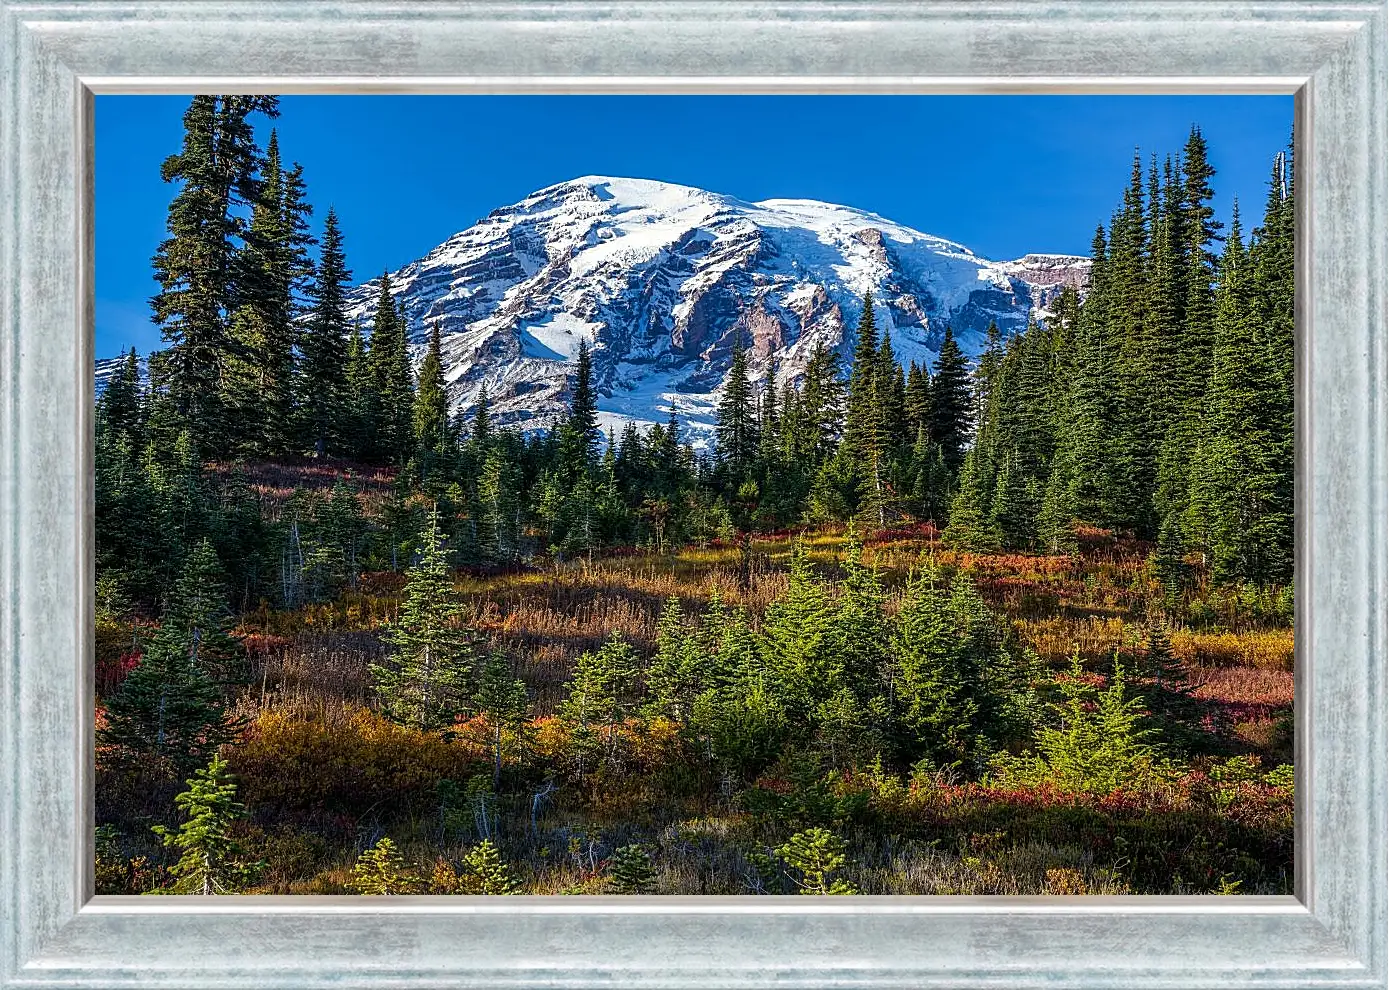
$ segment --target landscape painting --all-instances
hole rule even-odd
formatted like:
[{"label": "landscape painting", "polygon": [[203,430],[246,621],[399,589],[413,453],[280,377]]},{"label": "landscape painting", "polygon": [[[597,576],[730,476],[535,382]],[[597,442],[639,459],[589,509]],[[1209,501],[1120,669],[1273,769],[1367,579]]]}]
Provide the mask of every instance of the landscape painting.
[{"label": "landscape painting", "polygon": [[99,894],[536,895],[964,895],[1291,894],[1293,889],[1294,169],[1291,97],[1027,96],[285,96],[96,97],[95,637],[96,889]]}]

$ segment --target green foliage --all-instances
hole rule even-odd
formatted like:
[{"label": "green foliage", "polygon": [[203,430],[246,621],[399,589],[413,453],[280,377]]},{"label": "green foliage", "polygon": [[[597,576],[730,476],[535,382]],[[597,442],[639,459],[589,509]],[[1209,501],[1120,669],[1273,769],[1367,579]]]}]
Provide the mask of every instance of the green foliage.
[{"label": "green foliage", "polygon": [[558,710],[559,718],[570,728],[579,774],[591,767],[590,756],[609,763],[617,760],[622,739],[619,725],[636,712],[640,699],[638,688],[639,657],[627,642],[615,631],[599,650],[584,653],[577,659],[573,673],[566,686],[566,695]]},{"label": "green foliage", "polygon": [[217,557],[206,540],[193,553],[155,634],[144,644],[140,660],[115,695],[107,700],[107,725],[99,735],[100,742],[132,755],[148,754],[169,763],[175,773],[187,772],[206,761],[223,742],[230,740],[237,726],[227,709],[217,681],[229,681],[239,674],[242,656],[239,643],[229,634],[230,623]]},{"label": "green foliage", "polygon": [[352,272],[347,268],[341,229],[335,212],[330,208],[326,214],[319,262],[308,295],[308,319],[299,340],[299,347],[302,357],[299,365],[296,401],[303,444],[320,456],[351,450],[353,428],[349,418],[349,334],[358,337],[348,324],[345,311],[345,291],[351,285]]},{"label": "green foliage", "polygon": [[615,849],[608,863],[609,880],[612,887],[619,894],[645,895],[655,892],[657,874],[649,849],[639,844],[629,844]]},{"label": "green foliage", "polygon": [[717,437],[719,457],[730,481],[735,487],[744,481],[756,458],[759,436],[751,383],[749,378],[746,352],[739,341],[735,341],[732,353],[731,367],[724,383],[723,394],[718,409]]},{"label": "green foliage", "polygon": [[816,827],[792,835],[776,852],[800,876],[794,880],[803,895],[850,895],[858,893],[847,881],[834,875],[843,869],[847,863],[844,840],[825,829]]},{"label": "green foliage", "polygon": [[252,114],[279,115],[276,96],[194,96],[183,118],[184,136],[181,152],[167,157],[160,170],[165,181],[182,184],[169,206],[167,221],[168,237],[160,244],[152,265],[161,289],[152,301],[154,317],[169,347],[162,365],[161,390],[175,424],[188,431],[199,454],[225,451],[233,438],[227,436],[225,374],[231,349],[230,321],[241,291],[236,255],[239,242],[250,243],[246,221],[233,210],[238,204],[253,203],[261,196],[256,172],[261,160],[248,120]]},{"label": "green foliage", "polygon": [[646,689],[650,697],[648,709],[651,713],[664,715],[678,721],[685,721],[689,716],[695,699],[710,683],[709,657],[705,645],[694,630],[686,627],[683,607],[678,597],[672,596],[665,602],[658,625],[656,652],[645,671]]},{"label": "green foliage", "polygon": [[378,896],[403,895],[417,892],[420,886],[420,880],[413,868],[406,864],[390,837],[383,837],[372,847],[362,852],[353,868],[353,877],[348,885],[356,894]]},{"label": "green foliage", "polygon": [[407,571],[407,583],[397,619],[383,638],[392,648],[387,664],[373,664],[371,670],[383,711],[394,721],[426,730],[445,729],[470,710],[475,686],[477,661],[471,631],[462,625],[463,605],[450,579],[438,527],[437,513],[431,512],[418,546],[419,561]]},{"label": "green foliage", "polygon": [[931,400],[928,425],[932,442],[940,448],[947,468],[952,472],[959,471],[964,459],[965,450],[971,435],[972,408],[968,368],[965,359],[956,342],[951,327],[947,325],[935,363],[931,380],[930,394]]},{"label": "green foliage", "polygon": [[1000,548],[1001,540],[990,510],[986,480],[982,475],[977,454],[971,450],[964,458],[955,494],[950,505],[949,522],[941,536],[949,547],[975,552],[985,552]]},{"label": "green foliage", "polygon": [[1034,754],[1016,760],[1000,759],[998,766],[1008,782],[1034,785],[1044,783],[1065,791],[1101,795],[1121,791],[1141,790],[1160,784],[1171,771],[1149,741],[1157,730],[1142,727],[1145,714],[1141,699],[1129,696],[1124,670],[1117,658],[1109,685],[1100,691],[1088,684],[1077,653],[1069,674],[1059,685],[1063,700],[1052,706],[1059,724],[1042,728],[1037,734]]},{"label": "green foliage", "polygon": [[716,763],[727,772],[741,779],[749,778],[773,761],[789,736],[790,726],[786,711],[775,693],[767,688],[767,678],[748,674],[727,688],[707,690],[696,698],[691,712],[690,725],[701,738]]},{"label": "green foliage", "polygon": [[236,786],[226,769],[226,761],[215,755],[210,764],[187,781],[188,790],[176,796],[175,802],[185,819],[176,832],[160,825],[152,827],[165,846],[181,851],[180,859],[168,872],[177,879],[170,893],[209,895],[235,893],[249,881],[264,863],[246,863],[243,847],[232,837],[232,827],[244,814],[244,807],[235,800]]},{"label": "green foliage", "polygon": [[365,362],[367,381],[364,440],[370,455],[390,463],[402,464],[414,448],[412,421],[414,398],[414,387],[408,352],[406,317],[394,300],[392,284],[388,272],[380,277],[378,295]]},{"label": "green foliage", "polygon": [[832,603],[826,585],[815,573],[803,546],[793,548],[788,590],[768,607],[761,631],[762,650],[766,667],[775,679],[777,695],[789,712],[803,717],[819,703],[836,693],[844,683],[844,659],[837,647]]},{"label": "green foliage", "polygon": [[464,871],[462,892],[467,894],[500,896],[516,894],[521,886],[501,857],[498,849],[490,839],[485,839],[470,850],[463,858]]},{"label": "green foliage", "polygon": [[428,349],[420,368],[412,415],[413,436],[417,454],[432,466],[437,466],[450,451],[454,440],[449,419],[449,396],[443,370],[439,326],[437,322],[431,325]]},{"label": "green foliage", "polygon": [[502,765],[504,732],[519,736],[526,720],[528,695],[525,682],[513,676],[504,656],[493,651],[484,663],[480,672],[478,689],[474,697],[474,707],[486,717],[492,729],[494,756],[494,787],[499,785]]},{"label": "green foliage", "polygon": [[895,684],[902,724],[911,736],[911,750],[929,758],[938,767],[959,767],[974,759],[984,745],[981,704],[982,689],[979,660],[963,637],[951,613],[949,594],[934,586],[934,574],[915,578],[898,616],[895,643]]}]

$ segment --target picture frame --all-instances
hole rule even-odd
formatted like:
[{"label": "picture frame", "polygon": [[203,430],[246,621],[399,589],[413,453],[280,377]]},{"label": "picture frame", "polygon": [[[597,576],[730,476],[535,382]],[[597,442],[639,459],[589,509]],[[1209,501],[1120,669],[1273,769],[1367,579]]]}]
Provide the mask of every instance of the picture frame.
[{"label": "picture frame", "polygon": [[[1388,972],[1387,601],[1386,371],[1389,178],[1385,2],[1249,0],[1236,6],[1180,0],[874,0],[550,0],[3,0],[0,4],[0,523],[0,988],[711,987],[1385,987]],[[1298,392],[1296,759],[1298,793],[1295,897],[796,898],[544,897],[93,897],[93,95],[197,92],[1087,93],[1296,92]]]}]

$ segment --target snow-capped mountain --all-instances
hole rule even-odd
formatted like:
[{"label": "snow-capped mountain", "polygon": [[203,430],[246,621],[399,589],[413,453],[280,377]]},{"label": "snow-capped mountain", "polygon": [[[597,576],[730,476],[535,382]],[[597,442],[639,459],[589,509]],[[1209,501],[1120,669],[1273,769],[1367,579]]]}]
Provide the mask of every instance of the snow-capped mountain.
[{"label": "snow-capped mountain", "polygon": [[[988,261],[958,244],[849,207],[808,200],[768,200],[756,204],[691,187],[649,180],[588,176],[545,188],[454,235],[423,258],[391,273],[392,292],[404,301],[413,340],[420,346],[437,322],[456,409],[470,409],[485,385],[497,419],[531,428],[551,424],[566,406],[568,382],[581,339],[590,342],[604,425],[663,421],[672,409],[692,426],[709,426],[736,339],[749,349],[754,376],[763,379],[774,366],[779,384],[800,374],[819,343],[851,355],[863,292],[873,291],[878,326],[886,329],[901,362],[932,363],[949,323],[965,353],[978,354],[991,319],[1008,334],[1024,327],[1030,314],[1045,310],[1067,283],[1083,288],[1089,263],[1080,257],[1037,254],[1006,262]],[[351,316],[366,330],[376,304],[380,280],[371,280],[350,293]]]},{"label": "snow-capped mountain", "polygon": [[[549,426],[566,410],[569,382],[581,338],[591,344],[603,426],[664,421],[673,409],[689,427],[710,427],[735,340],[748,347],[754,376],[762,381],[774,367],[778,384],[798,378],[818,344],[840,351],[846,373],[864,291],[873,291],[878,327],[887,331],[900,361],[933,364],[948,323],[966,354],[979,354],[991,319],[1007,334],[1022,330],[1031,314],[1044,313],[1067,283],[1084,289],[1090,261],[1074,256],[1033,253],[1012,261],[992,262],[955,243],[853,208],[809,200],[768,200],[756,204],[691,187],[650,180],[589,176],[545,188],[454,235],[423,258],[390,274],[394,294],[404,300],[417,359],[433,324],[439,325],[454,407],[468,412],[485,385],[497,420],[530,428]],[[366,333],[380,292],[377,278],[349,292],[349,315]],[[97,360],[98,394],[123,359]]]}]

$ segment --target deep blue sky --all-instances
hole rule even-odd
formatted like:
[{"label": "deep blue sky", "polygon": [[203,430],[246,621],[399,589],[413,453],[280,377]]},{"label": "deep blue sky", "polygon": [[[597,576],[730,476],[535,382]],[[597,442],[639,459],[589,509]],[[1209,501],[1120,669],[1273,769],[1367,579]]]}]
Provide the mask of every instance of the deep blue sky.
[{"label": "deep blue sky", "polygon": [[[698,186],[751,201],[776,197],[820,199],[866,209],[917,229],[959,241],[983,256],[1005,260],[1031,251],[1087,254],[1096,224],[1108,220],[1120,198],[1135,147],[1162,156],[1180,149],[1193,122],[1201,126],[1210,144],[1220,215],[1238,195],[1250,221],[1261,213],[1271,158],[1290,138],[1293,97],[896,96],[646,97],[297,96],[283,98],[277,126],[284,157],[303,162],[317,224],[333,204],[344,227],[349,264],[361,280],[416,259],[458,230],[548,184],[591,173],[659,179]],[[163,235],[166,208],[176,189],[159,179],[160,162],[179,148],[186,97],[98,96],[96,105],[96,353],[106,357],[134,344],[142,353],[161,345],[157,329],[149,321],[148,299],[156,290],[148,263]],[[271,123],[257,123],[263,144]]]}]

